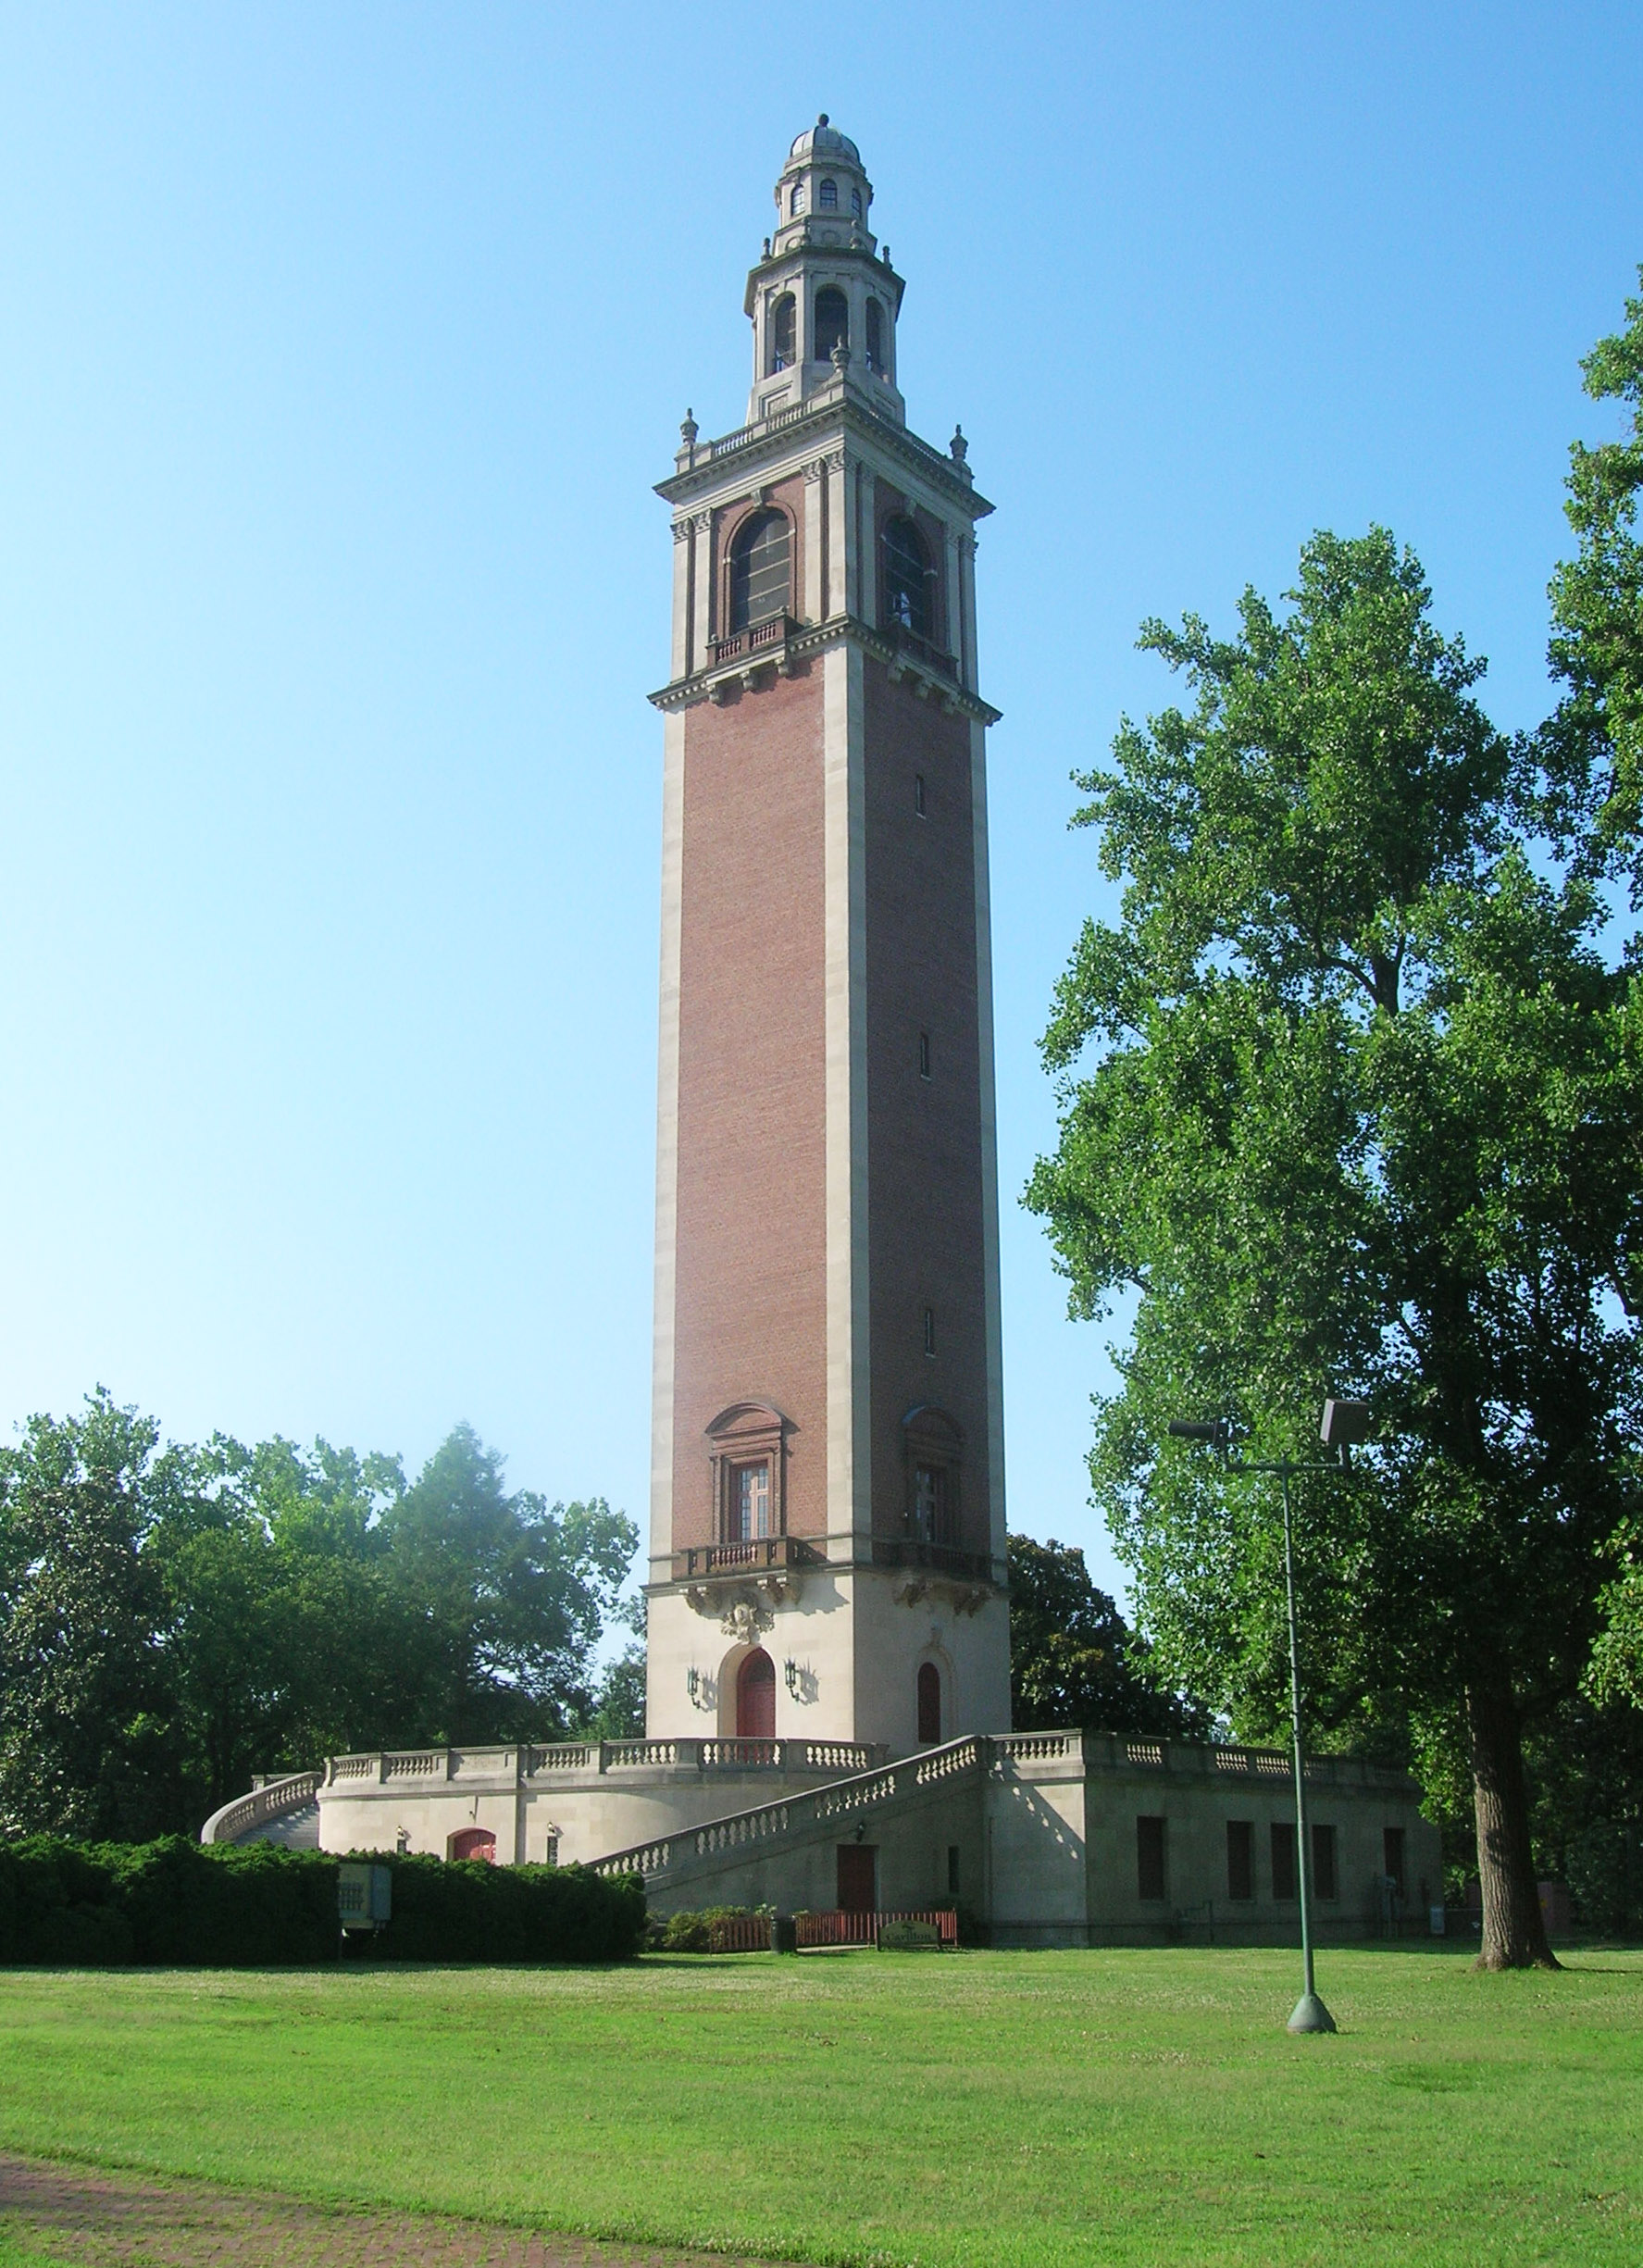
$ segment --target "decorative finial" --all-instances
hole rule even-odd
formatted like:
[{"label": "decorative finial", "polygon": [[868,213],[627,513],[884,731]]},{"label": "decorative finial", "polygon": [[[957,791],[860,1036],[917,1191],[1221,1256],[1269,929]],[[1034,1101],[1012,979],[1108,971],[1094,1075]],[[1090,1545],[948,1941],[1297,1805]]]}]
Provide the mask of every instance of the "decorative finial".
[{"label": "decorative finial", "polygon": [[699,430],[698,423],[694,420],[692,409],[687,407],[686,416],[680,426],[681,441],[686,448],[693,448]]},{"label": "decorative finial", "polygon": [[884,264],[888,268],[891,264],[890,249],[887,240],[882,248],[882,256]]},{"label": "decorative finial", "polygon": [[950,444],[950,452],[954,460],[960,464],[965,463],[967,457],[968,444],[960,426],[955,426],[955,430]]},{"label": "decorative finial", "polygon": [[830,359],[835,368],[841,376],[847,371],[851,359],[851,351],[843,343],[840,343],[831,349]]},{"label": "decorative finial", "polygon": [[762,255],[765,260],[768,260],[771,255],[771,240],[769,236],[765,236],[763,240]]},{"label": "decorative finial", "polygon": [[828,114],[822,112],[817,116],[817,128],[827,128],[829,122]]}]

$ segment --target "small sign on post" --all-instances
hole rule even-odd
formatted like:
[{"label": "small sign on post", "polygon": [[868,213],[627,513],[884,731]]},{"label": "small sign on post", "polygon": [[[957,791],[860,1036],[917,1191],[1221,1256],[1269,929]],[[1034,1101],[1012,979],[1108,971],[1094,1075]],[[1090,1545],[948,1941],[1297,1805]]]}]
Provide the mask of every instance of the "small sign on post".
[{"label": "small sign on post", "polygon": [[342,1862],[338,1868],[338,1909],[341,1926],[344,1932],[376,1931],[392,1918],[392,1869],[386,1865],[357,1862]]}]

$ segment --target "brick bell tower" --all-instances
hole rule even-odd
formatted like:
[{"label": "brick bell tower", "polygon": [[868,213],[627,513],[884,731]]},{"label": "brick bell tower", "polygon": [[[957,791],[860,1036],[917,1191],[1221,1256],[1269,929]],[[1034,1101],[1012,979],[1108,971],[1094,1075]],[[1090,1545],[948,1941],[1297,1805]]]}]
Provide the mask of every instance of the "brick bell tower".
[{"label": "brick bell tower", "polygon": [[940,452],[907,430],[895,333],[904,286],[867,225],[873,193],[855,145],[823,118],[795,141],[776,188],[777,225],[747,282],[754,374],[745,426],[705,443],[687,415],[675,473],[657,489],[674,512],[671,679],[653,699],[666,718],[653,1495],[648,1615],[648,1735],[887,1744],[895,1753],[1010,1723],[984,733],[998,714],[977,693],[973,526],[991,507],[975,491],[962,435]]}]

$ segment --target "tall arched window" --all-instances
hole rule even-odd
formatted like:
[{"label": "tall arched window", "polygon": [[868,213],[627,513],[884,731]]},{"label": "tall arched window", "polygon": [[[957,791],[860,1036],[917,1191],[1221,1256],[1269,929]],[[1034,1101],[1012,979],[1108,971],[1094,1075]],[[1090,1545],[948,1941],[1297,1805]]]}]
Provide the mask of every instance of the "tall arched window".
[{"label": "tall arched window", "polygon": [[941,1737],[941,1701],[940,1671],[934,1663],[926,1662],[918,1668],[916,1685],[917,1740],[920,1745],[930,1746],[940,1744]]},{"label": "tall arched window", "polygon": [[730,629],[739,631],[774,618],[788,611],[790,585],[789,525],[783,514],[773,509],[752,515],[739,530],[733,542],[730,565]]},{"label": "tall arched window", "polygon": [[785,293],[777,300],[770,312],[768,335],[769,352],[769,375],[789,368],[794,363],[796,352],[796,304],[792,293]]},{"label": "tall arched window", "polygon": [[776,1673],[772,1658],[760,1647],[745,1657],[737,1671],[737,1738],[752,1739],[767,1739],[775,1737]]},{"label": "tall arched window", "polygon": [[830,179],[825,179],[819,183],[818,201],[818,209],[836,210],[839,203],[838,187],[836,181]]},{"label": "tall arched window", "polygon": [[828,286],[817,293],[815,304],[815,340],[813,355],[815,360],[825,361],[829,357],[835,346],[849,347],[849,310],[845,293],[835,287]]},{"label": "tall arched window", "polygon": [[883,311],[877,298],[869,298],[866,308],[866,355],[869,368],[876,371],[885,371]]},{"label": "tall arched window", "polygon": [[864,210],[862,196],[860,190],[853,187],[851,193],[852,207],[853,215],[858,219],[862,218]]},{"label": "tall arched window", "polygon": [[790,215],[796,216],[804,211],[804,183],[801,181],[795,182],[790,193]]},{"label": "tall arched window", "polygon": [[923,638],[930,635],[929,571],[924,543],[915,526],[909,518],[898,517],[888,521],[883,535],[883,619],[886,625],[901,627]]}]

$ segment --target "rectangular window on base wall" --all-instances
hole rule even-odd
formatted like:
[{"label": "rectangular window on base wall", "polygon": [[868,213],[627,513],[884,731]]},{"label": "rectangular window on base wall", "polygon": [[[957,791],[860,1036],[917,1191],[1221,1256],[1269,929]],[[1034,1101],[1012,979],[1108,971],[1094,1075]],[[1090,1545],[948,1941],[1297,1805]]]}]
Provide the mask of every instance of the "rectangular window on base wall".
[{"label": "rectangular window on base wall", "polygon": [[1227,1865],[1227,1894],[1230,1900],[1238,1901],[1253,1900],[1254,1895],[1253,1824],[1246,1821],[1229,1821],[1226,1825]]},{"label": "rectangular window on base wall", "polygon": [[1137,1815],[1138,1897],[1143,1901],[1164,1901],[1167,1895],[1166,1850],[1166,1821],[1162,1815]]},{"label": "rectangular window on base wall", "polygon": [[1392,1883],[1398,1897],[1406,1896],[1405,1873],[1405,1831],[1400,1827],[1387,1827],[1383,1834],[1384,1873]]},{"label": "rectangular window on base wall", "polygon": [[1270,1829],[1271,1846],[1272,1893],[1275,1900],[1289,1900],[1298,1898],[1296,1858],[1296,1831],[1292,1823],[1274,1823]]},{"label": "rectangular window on base wall", "polygon": [[1317,1899],[1333,1900],[1338,1898],[1336,1828],[1332,1826],[1313,1825],[1312,1828],[1313,1889]]}]

